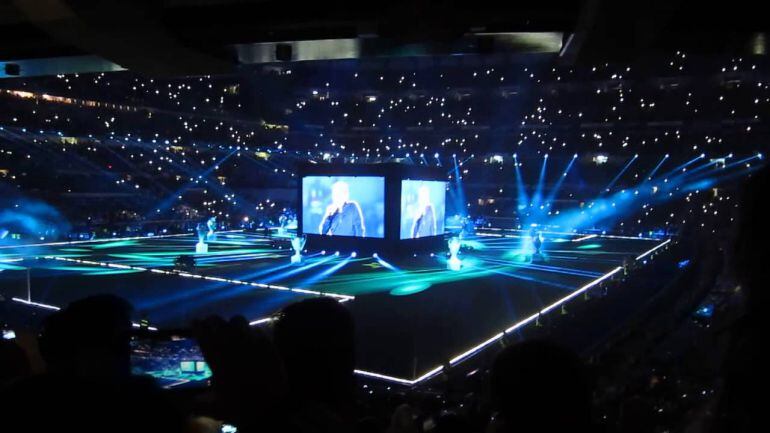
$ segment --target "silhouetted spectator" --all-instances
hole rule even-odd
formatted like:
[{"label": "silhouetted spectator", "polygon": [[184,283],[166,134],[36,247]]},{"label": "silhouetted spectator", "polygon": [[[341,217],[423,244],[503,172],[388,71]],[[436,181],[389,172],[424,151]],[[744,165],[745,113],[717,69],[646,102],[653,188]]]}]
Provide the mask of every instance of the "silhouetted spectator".
[{"label": "silhouetted spectator", "polygon": [[181,431],[183,420],[150,378],[130,376],[130,305],[123,299],[109,295],[99,295],[74,302],[64,310],[51,315],[46,322],[40,341],[41,353],[49,369],[45,374],[31,377],[7,389],[0,398],[0,406],[13,416],[5,417],[2,431],[48,432],[55,431],[102,432],[170,432]]},{"label": "silhouetted spectator", "polygon": [[228,322],[219,317],[210,317],[193,325],[204,357],[213,373],[212,382],[215,398],[213,410],[218,419],[222,419],[236,426],[240,432],[267,431],[280,431],[285,420],[285,409],[287,389],[286,379],[283,367],[273,344],[259,328],[249,326],[248,321],[241,316],[236,316]]},{"label": "silhouetted spectator", "polygon": [[13,340],[0,340],[0,390],[9,385],[23,378],[27,377],[30,373],[30,366],[26,355],[22,349]]},{"label": "silhouetted spectator", "polygon": [[730,327],[730,347],[724,368],[725,384],[718,411],[719,415],[715,431],[734,432],[751,432],[765,430],[760,426],[767,424],[764,403],[755,396],[765,394],[769,381],[767,367],[769,358],[765,346],[768,333],[766,315],[769,304],[767,287],[770,275],[765,250],[770,240],[770,234],[767,229],[767,194],[770,189],[770,170],[766,168],[756,174],[748,181],[740,204],[734,253],[732,263],[746,298],[746,314]]},{"label": "silhouetted spectator", "polygon": [[289,381],[294,426],[302,431],[331,432],[352,431],[355,425],[354,400],[354,365],[355,353],[353,320],[347,309],[331,298],[315,298],[296,303],[285,308],[275,327],[274,340],[285,365]]},{"label": "silhouetted spectator", "polygon": [[65,310],[51,315],[46,321],[40,337],[40,351],[47,365],[48,372],[97,379],[101,381],[111,381],[122,380],[130,375],[130,359],[131,305],[123,299],[112,295],[97,295],[71,303]]},{"label": "silhouetted spectator", "polygon": [[491,386],[493,403],[499,414],[498,425],[501,431],[510,432],[584,432],[590,430],[591,410],[591,394],[583,364],[577,356],[569,350],[548,342],[534,340],[507,347],[499,354],[494,362],[491,377]]}]

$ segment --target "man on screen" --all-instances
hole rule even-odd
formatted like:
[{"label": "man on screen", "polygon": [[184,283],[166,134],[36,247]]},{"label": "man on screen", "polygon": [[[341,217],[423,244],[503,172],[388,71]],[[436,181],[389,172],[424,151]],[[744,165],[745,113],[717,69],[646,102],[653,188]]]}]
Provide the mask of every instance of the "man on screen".
[{"label": "man on screen", "polygon": [[434,208],[430,198],[430,191],[428,187],[424,185],[418,189],[417,209],[414,216],[411,234],[411,238],[418,238],[436,235],[436,220]]},{"label": "man on screen", "polygon": [[331,190],[332,202],[327,208],[319,228],[320,235],[334,235],[364,237],[365,231],[364,220],[361,209],[358,203],[350,200],[349,186],[346,182],[338,181],[333,184]]}]

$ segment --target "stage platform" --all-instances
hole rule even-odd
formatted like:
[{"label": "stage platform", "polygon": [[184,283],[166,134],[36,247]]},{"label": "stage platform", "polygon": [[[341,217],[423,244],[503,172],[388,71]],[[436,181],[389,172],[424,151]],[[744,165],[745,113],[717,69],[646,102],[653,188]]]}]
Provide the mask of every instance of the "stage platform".
[{"label": "stage platform", "polygon": [[23,301],[27,300],[27,267],[31,277],[31,299],[40,310],[49,310],[90,294],[113,293],[129,300],[136,308],[136,321],[145,316],[158,328],[186,327],[192,319],[212,314],[246,316],[256,326],[268,326],[271,315],[290,303],[313,296],[331,296],[347,305],[355,318],[358,345],[357,364],[359,374],[408,385],[433,377],[445,364],[456,365],[501,338],[501,333],[532,325],[538,312],[546,313],[620,272],[624,261],[642,260],[666,244],[668,240],[577,234],[544,233],[543,255],[532,257],[528,236],[513,230],[488,230],[463,241],[462,270],[448,271],[445,250],[405,257],[353,256],[352,252],[311,251],[300,265],[291,265],[289,240],[239,232],[220,233],[210,245],[208,254],[196,256],[197,268],[184,272],[174,271],[174,260],[180,255],[194,255],[197,238],[191,235],[37,245],[21,247],[0,247],[0,293]]}]

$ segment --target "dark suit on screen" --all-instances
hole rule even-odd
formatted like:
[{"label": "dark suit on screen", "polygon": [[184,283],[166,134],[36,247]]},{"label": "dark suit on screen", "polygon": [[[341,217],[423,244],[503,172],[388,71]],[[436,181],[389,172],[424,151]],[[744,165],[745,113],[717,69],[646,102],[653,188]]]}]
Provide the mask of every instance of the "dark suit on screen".
[{"label": "dark suit on screen", "polygon": [[341,209],[336,209],[332,212],[325,215],[320,226],[320,234],[325,235],[332,235],[365,237],[365,229],[363,216],[359,205],[355,202],[349,201],[344,204]]},{"label": "dark suit on screen", "polygon": [[415,219],[413,225],[411,238],[418,238],[430,236],[435,236],[437,230],[435,213],[432,205],[427,205],[422,215]]}]

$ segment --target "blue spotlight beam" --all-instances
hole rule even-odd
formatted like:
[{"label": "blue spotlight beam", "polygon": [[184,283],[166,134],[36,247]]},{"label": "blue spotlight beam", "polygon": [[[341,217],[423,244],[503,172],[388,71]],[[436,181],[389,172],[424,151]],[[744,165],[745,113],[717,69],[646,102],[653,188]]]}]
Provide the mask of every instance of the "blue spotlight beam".
[{"label": "blue spotlight beam", "polygon": [[667,154],[663,156],[663,157],[648,175],[647,178],[648,181],[652,180],[655,175],[657,172],[661,167],[665,161],[669,158],[669,154]]},{"label": "blue spotlight beam", "polygon": [[[188,182],[168,197],[162,201],[159,205],[153,208],[158,209],[162,211],[169,209],[178,196],[195,184],[195,180]],[[215,170],[219,165],[223,163],[239,150],[235,149],[197,175],[197,179],[207,178],[209,174]]]},{"label": "blue spotlight beam", "polygon": [[545,200],[546,204],[550,204],[556,196],[574,163],[577,158],[577,154],[576,153],[569,162],[556,183],[553,187],[551,191]]},{"label": "blue spotlight beam", "polygon": [[638,160],[638,154],[635,154],[624,166],[608,184],[600,193],[601,196],[605,192],[610,192],[611,188],[617,183],[622,176],[628,169],[634,161]]},{"label": "blue spotlight beam", "polygon": [[705,158],[705,154],[702,154],[686,162],[667,172],[660,176],[660,178],[666,178],[681,172],[683,170],[698,161]]},{"label": "blue spotlight beam", "polygon": [[463,217],[467,216],[467,210],[465,197],[460,168],[459,168],[462,163],[458,163],[455,155],[453,155],[453,159],[454,167],[453,165],[454,179],[454,197],[455,207],[456,213]]},{"label": "blue spotlight beam", "polygon": [[533,195],[531,206],[537,208],[541,205],[542,201],[542,192],[545,180],[547,164],[548,154],[545,154],[542,163],[537,185],[535,191]]},{"label": "blue spotlight beam", "polygon": [[514,161],[516,180],[518,209],[522,210],[526,208],[529,201],[527,195],[526,190],[519,166],[518,158],[516,154],[514,154]]}]

